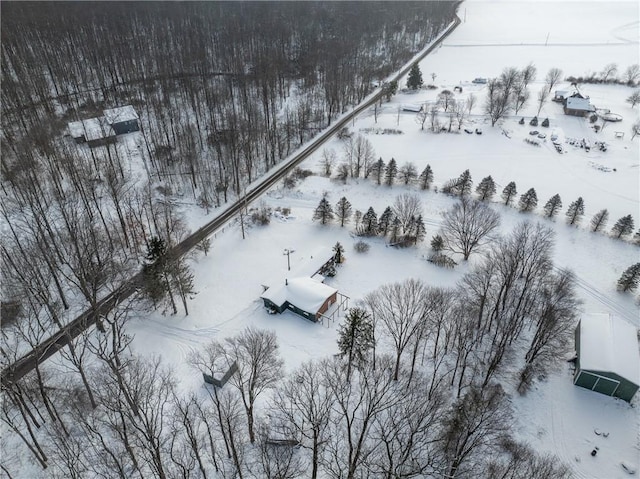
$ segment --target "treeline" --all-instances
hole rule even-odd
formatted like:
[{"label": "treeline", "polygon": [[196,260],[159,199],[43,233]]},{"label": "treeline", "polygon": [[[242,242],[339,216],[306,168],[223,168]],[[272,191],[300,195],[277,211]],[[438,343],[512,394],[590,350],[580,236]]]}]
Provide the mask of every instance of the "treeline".
[{"label": "treeline", "polygon": [[[483,261],[453,288],[432,287],[417,279],[384,285],[369,293],[347,314],[339,331],[336,357],[315,359],[285,373],[276,334],[250,327],[226,339],[213,341],[187,357],[194,376],[222,377],[229,369],[233,371],[224,387],[205,387],[190,391],[179,385],[177,375],[158,359],[133,355],[126,329],[131,303],[104,316],[99,332],[74,339],[75,351],[82,351],[82,362],[68,362],[68,388],[59,387],[60,371],[48,364],[6,388],[0,418],[48,474],[76,478],[93,477],[270,478],[445,477],[570,478],[567,468],[551,456],[542,456],[512,437],[513,419],[509,395],[500,383],[516,381],[522,393],[559,358],[575,323],[576,299],[571,272],[554,270],[552,261],[553,233],[547,226],[522,223],[511,233],[493,243]],[[24,467],[25,454],[6,452],[0,465],[8,475]]]}]

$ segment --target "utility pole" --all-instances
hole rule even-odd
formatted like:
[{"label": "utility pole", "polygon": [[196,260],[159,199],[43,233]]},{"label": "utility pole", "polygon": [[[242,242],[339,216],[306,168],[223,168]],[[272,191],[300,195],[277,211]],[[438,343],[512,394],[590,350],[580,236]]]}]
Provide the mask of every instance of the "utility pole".
[{"label": "utility pole", "polygon": [[295,250],[291,248],[286,248],[282,254],[287,256],[288,271],[290,271],[290,253],[296,252],[295,251]]}]

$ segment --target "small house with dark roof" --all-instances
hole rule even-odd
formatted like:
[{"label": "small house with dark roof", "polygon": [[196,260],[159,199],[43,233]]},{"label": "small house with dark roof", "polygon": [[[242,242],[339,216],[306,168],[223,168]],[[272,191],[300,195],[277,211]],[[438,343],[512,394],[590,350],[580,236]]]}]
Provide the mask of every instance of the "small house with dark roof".
[{"label": "small house with dark roof", "polygon": [[605,313],[584,315],[575,329],[576,367],[574,375],[574,384],[587,389],[630,402],[640,387],[640,354],[638,348],[638,332],[636,327],[621,319]]},{"label": "small house with dark roof", "polygon": [[126,105],[126,106],[109,109],[103,111],[104,116],[115,132],[116,135],[130,133],[135,131],[139,131],[139,118],[135,110],[132,105]]}]

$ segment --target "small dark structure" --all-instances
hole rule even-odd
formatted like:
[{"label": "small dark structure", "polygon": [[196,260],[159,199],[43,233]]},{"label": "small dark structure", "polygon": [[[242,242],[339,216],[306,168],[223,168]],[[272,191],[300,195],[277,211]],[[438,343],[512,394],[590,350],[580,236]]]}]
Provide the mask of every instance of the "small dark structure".
[{"label": "small dark structure", "polygon": [[103,111],[104,116],[115,132],[116,135],[130,133],[135,131],[139,131],[139,118],[134,108],[130,105],[126,105],[126,106],[109,109]]},{"label": "small dark structure", "polygon": [[226,358],[220,358],[215,363],[213,369],[212,374],[203,373],[203,378],[205,382],[220,388],[224,386],[232,376],[238,369],[236,361],[231,362]]},{"label": "small dark structure", "polygon": [[638,342],[637,329],[625,321],[607,314],[587,314],[582,317],[575,331],[575,344],[577,356],[574,377],[574,384],[599,393],[619,398],[630,402],[639,388],[640,382],[640,355],[638,351]]}]

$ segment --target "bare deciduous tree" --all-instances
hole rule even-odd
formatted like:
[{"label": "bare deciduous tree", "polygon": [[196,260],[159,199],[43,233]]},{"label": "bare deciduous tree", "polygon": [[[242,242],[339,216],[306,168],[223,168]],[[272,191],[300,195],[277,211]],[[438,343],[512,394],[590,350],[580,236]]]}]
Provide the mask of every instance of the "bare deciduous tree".
[{"label": "bare deciduous tree", "polygon": [[462,254],[466,261],[473,251],[483,247],[491,238],[491,233],[500,225],[500,216],[485,204],[467,197],[461,197],[454,207],[443,214],[442,236],[446,249],[452,252]]}]

